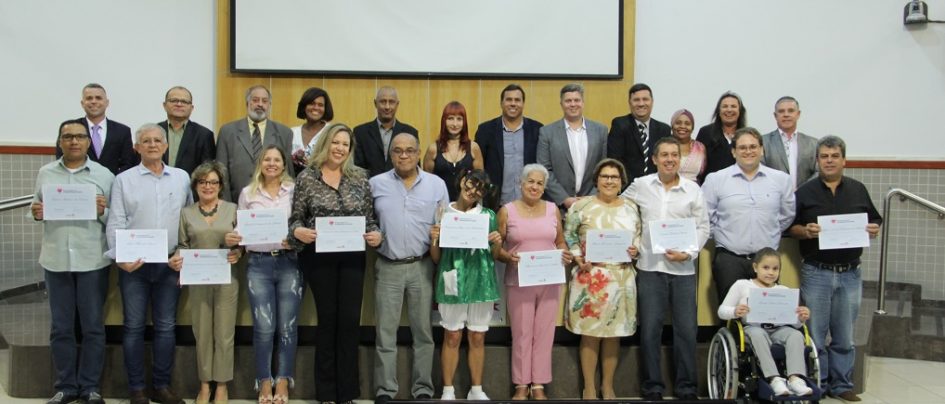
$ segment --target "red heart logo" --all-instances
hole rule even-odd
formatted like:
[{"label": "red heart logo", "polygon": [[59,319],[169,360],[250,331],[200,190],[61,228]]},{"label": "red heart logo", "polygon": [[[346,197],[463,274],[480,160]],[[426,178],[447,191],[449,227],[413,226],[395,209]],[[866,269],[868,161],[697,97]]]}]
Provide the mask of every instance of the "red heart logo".
[{"label": "red heart logo", "polygon": [[131,233],[130,235],[130,239],[131,237],[132,239],[135,238],[135,234],[133,233]]},{"label": "red heart logo", "polygon": [[199,254],[195,252],[193,255],[195,258],[199,257]]},{"label": "red heart logo", "polygon": [[256,217],[255,213],[251,213],[251,218],[255,218]]},{"label": "red heart logo", "polygon": [[603,238],[605,236],[602,234],[603,233],[599,234],[599,238]]},{"label": "red heart logo", "polygon": [[666,223],[662,224],[662,228],[666,228],[668,226],[665,224]]},{"label": "red heart logo", "polygon": [[836,223],[836,219],[832,219],[831,222],[832,223]]},{"label": "red heart logo", "polygon": [[329,223],[329,225],[333,225],[334,221],[333,223],[333,220],[330,220]]},{"label": "red heart logo", "polygon": [[768,294],[768,292],[764,291],[766,292],[762,292],[763,296],[765,296],[765,298]]},{"label": "red heart logo", "polygon": [[458,217],[456,216],[454,216],[454,221],[458,221]]},{"label": "red heart logo", "polygon": [[59,187],[58,189],[57,187],[57,192],[60,193],[63,191],[61,187]]},{"label": "red heart logo", "polygon": [[530,260],[534,260],[535,258],[535,256],[533,255],[529,257],[532,259]]}]

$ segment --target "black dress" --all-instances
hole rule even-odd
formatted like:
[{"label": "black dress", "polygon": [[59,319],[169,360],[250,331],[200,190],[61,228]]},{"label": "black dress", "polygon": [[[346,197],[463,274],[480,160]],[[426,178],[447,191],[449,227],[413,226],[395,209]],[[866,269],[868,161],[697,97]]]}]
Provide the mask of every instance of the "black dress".
[{"label": "black dress", "polygon": [[456,201],[458,197],[458,186],[456,183],[458,177],[465,172],[473,169],[473,160],[471,152],[467,152],[457,163],[452,163],[446,160],[442,153],[437,153],[434,160],[433,173],[445,181],[448,191],[450,201]]}]

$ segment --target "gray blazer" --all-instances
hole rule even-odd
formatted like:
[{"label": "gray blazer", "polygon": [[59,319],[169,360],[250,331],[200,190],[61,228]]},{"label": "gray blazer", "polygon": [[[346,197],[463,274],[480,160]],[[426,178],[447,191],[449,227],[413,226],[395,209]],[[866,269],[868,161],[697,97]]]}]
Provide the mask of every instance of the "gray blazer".
[{"label": "gray blazer", "polygon": [[[247,119],[245,117],[224,125],[219,129],[216,150],[216,160],[225,166],[228,178],[224,192],[224,200],[228,197],[231,202],[237,202],[241,190],[250,183],[255,169],[257,156],[252,155],[252,140]],[[293,135],[290,129],[284,125],[272,120],[267,120],[262,149],[271,144],[275,144],[283,151],[286,157],[286,169],[290,175],[294,175],[294,169],[291,162],[292,142]]]},{"label": "gray blazer", "polygon": [[548,170],[550,174],[545,186],[545,196],[560,206],[566,198],[574,196],[584,196],[596,193],[596,182],[593,178],[593,171],[597,164],[606,157],[607,147],[607,127],[600,123],[585,118],[585,123],[588,139],[588,151],[581,189],[575,192],[576,183],[574,165],[571,155],[564,120],[560,119],[540,128],[537,150],[537,163],[542,165]]},{"label": "gray blazer", "polygon": [[[798,157],[795,189],[812,177],[817,174],[816,155],[816,150],[818,139],[799,132],[797,133],[798,153]],[[761,162],[770,168],[789,173],[789,162],[778,129],[764,135],[763,136],[764,155]]]}]

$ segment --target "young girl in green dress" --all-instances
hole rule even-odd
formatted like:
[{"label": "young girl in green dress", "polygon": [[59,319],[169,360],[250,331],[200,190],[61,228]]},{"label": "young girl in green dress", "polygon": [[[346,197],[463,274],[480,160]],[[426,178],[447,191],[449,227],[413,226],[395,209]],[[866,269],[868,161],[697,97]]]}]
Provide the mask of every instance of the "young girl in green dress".
[{"label": "young girl in green dress", "polygon": [[493,189],[485,172],[477,169],[462,174],[457,180],[458,194],[457,200],[449,204],[445,211],[449,213],[480,214],[489,216],[488,249],[440,248],[438,244],[440,229],[439,223],[431,228],[431,258],[438,268],[435,296],[442,319],[441,325],[444,329],[444,340],[441,350],[441,362],[444,384],[441,400],[456,400],[453,379],[458,361],[458,352],[464,328],[468,329],[468,362],[470,370],[471,387],[467,400],[489,400],[481,388],[484,358],[484,338],[492,315],[494,303],[499,299],[494,260],[497,256],[502,242],[498,232],[495,211],[481,205],[483,199],[489,200],[488,195]]}]

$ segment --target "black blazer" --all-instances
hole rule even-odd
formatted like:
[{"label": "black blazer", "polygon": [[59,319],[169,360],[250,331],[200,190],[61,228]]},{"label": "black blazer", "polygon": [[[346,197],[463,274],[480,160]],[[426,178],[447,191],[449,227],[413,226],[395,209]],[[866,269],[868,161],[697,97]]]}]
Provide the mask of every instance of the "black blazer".
[{"label": "black blazer", "polygon": [[[188,121],[176,155],[175,167],[182,169],[191,175],[195,168],[206,161],[214,160],[216,155],[216,148],[213,131],[193,121]],[[158,123],[166,132],[168,129],[168,120]],[[164,163],[168,165],[169,159],[169,148],[163,156]]]},{"label": "black blazer", "polygon": [[[366,169],[371,177],[389,170],[393,167],[391,161],[385,158],[385,154],[383,148],[383,143],[376,119],[357,126],[353,130],[356,144],[355,157],[355,165]],[[401,133],[409,133],[419,138],[417,129],[408,124],[396,121],[392,131],[394,136]],[[420,148],[421,153],[424,149]]]},{"label": "black blazer", "polygon": [[700,128],[697,135],[696,140],[702,143],[706,149],[706,166],[704,171],[698,178],[700,184],[704,182],[705,177],[710,173],[720,170],[735,164],[735,159],[732,153],[732,147],[725,138],[720,129],[713,124],[709,124]]},{"label": "black blazer", "polygon": [[[481,123],[478,127],[475,134],[475,141],[480,147],[483,158],[484,169],[500,195],[503,184],[504,163],[503,126],[501,117]],[[539,130],[544,124],[529,118],[524,118],[523,124],[524,140],[524,165],[536,163],[537,148],[539,136]]]},{"label": "black blazer", "polygon": [[607,141],[607,157],[617,159],[624,165],[628,176],[627,186],[636,178],[643,176],[644,166],[648,167],[648,173],[656,173],[656,167],[651,158],[656,143],[660,138],[671,136],[671,126],[650,117],[648,145],[649,154],[644,157],[641,140],[635,119],[631,113],[627,115],[616,117],[612,121]]},{"label": "black blazer", "polygon": [[[123,124],[110,119],[106,119],[106,129],[107,135],[100,157],[96,157],[94,147],[90,144],[87,154],[91,160],[97,162],[111,171],[115,175],[131,167],[138,165],[140,161],[138,154],[135,152],[133,146],[134,142],[130,128]],[[91,137],[91,130],[88,126],[88,120],[84,117],[77,118],[86,128]],[[56,157],[60,158],[63,153],[59,145],[57,133],[56,152]]]}]

